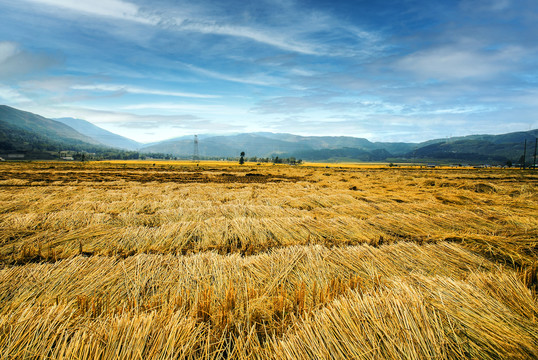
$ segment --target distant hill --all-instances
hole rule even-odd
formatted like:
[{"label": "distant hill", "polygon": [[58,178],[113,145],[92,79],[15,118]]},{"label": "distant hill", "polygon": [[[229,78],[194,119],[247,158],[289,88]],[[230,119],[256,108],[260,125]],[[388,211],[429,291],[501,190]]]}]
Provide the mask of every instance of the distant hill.
[{"label": "distant hill", "polygon": [[24,131],[35,132],[47,137],[61,139],[65,141],[79,141],[91,144],[99,144],[99,142],[74,130],[73,128],[53,120],[28,112],[20,110],[4,105],[0,105],[0,121],[4,128],[11,128]]},{"label": "distant hill", "polygon": [[[305,159],[320,160],[327,159],[326,156],[334,154],[323,150],[339,150],[346,152],[350,155],[349,149],[361,150],[361,152],[353,152],[361,158],[378,158],[378,155],[367,155],[372,151],[383,150],[387,152],[396,150],[403,154],[413,149],[414,144],[398,143],[373,143],[364,138],[317,136],[304,136],[282,133],[248,133],[235,135],[204,137],[199,137],[199,152],[205,156],[220,156],[224,157],[237,156],[240,152],[245,151],[248,157],[294,156]],[[143,146],[140,151],[168,153],[178,156],[190,156],[193,152],[193,137],[184,137],[164,141],[148,146]]]},{"label": "distant hill", "polygon": [[[199,136],[199,151],[201,155],[216,157],[227,157],[238,156],[240,152],[245,151],[248,157],[263,157],[309,149],[311,148],[303,143],[293,142],[270,138],[254,133],[243,134],[224,136],[215,136],[204,138]],[[193,137],[169,140],[149,146],[145,146],[140,150],[146,152],[169,153],[178,156],[189,156],[193,154]]]},{"label": "distant hill", "polygon": [[104,145],[127,150],[138,150],[143,144],[116,134],[101,128],[85,120],[72,118],[59,118],[54,120],[67,125],[74,129],[78,132],[95,140]]},{"label": "distant hill", "polygon": [[[342,136],[304,136],[282,133],[269,133],[265,132],[227,135],[217,135],[203,134],[199,136],[199,155],[203,157],[238,157],[243,150],[249,158],[293,157],[308,161],[365,161],[471,163],[503,164],[509,161],[518,163],[523,152],[523,143],[527,140],[527,163],[531,162],[535,142],[538,136],[538,129],[534,130],[497,135],[474,135],[444,139],[435,139],[421,143],[389,142],[371,142],[367,139]],[[137,150],[141,153],[168,154],[179,157],[191,157],[194,149],[193,136],[185,136],[150,144],[142,144],[104,130],[84,120],[69,118],[54,120],[3,105],[0,108],[0,154],[18,152],[32,153],[34,157],[45,156],[47,152],[67,150],[108,153],[100,157],[138,158],[138,152],[127,153],[110,148]]]},{"label": "distant hill", "polygon": [[102,145],[97,141],[76,131],[72,128],[64,124],[29,112],[23,111],[4,105],[0,105],[0,151],[5,152],[21,152],[37,154],[44,151],[75,150],[81,150],[92,152],[102,148]]},{"label": "distant hill", "polygon": [[293,157],[307,161],[313,161],[328,160],[345,162],[346,161],[357,161],[361,162],[380,161],[384,161],[393,155],[383,149],[377,149],[370,151],[362,150],[364,149],[345,147],[347,148],[313,150],[293,153]]},{"label": "distant hill", "polygon": [[354,148],[361,149],[369,151],[381,149],[384,149],[392,153],[405,153],[413,149],[416,144],[399,142],[395,143],[379,142],[371,142],[364,138],[360,138],[344,136],[301,136],[289,134],[276,133],[255,133],[258,135],[273,139],[291,142],[308,144],[307,146],[314,150],[331,149]]},{"label": "distant hill", "polygon": [[406,156],[418,159],[433,159],[475,162],[503,163],[507,161],[518,162],[524,151],[524,143],[527,139],[527,155],[529,160],[534,150],[534,144],[538,136],[538,129],[525,132],[519,132],[497,135],[475,135],[445,139],[432,140],[419,144],[414,151],[408,153]]},{"label": "distant hill", "polygon": [[[215,136],[199,137],[199,153],[203,156],[235,157],[244,150],[248,157],[292,157],[309,161],[419,161],[426,162],[430,161],[503,164],[508,161],[517,162],[523,153],[523,144],[526,138],[530,147],[538,135],[538,130],[497,135],[475,135],[445,139],[436,139],[421,143],[409,143],[371,142],[364,138],[319,136],[301,136],[290,134],[268,133],[253,133],[224,136]],[[167,153],[182,157],[190,157],[193,152],[193,137],[181,137],[141,147],[141,151]]]}]

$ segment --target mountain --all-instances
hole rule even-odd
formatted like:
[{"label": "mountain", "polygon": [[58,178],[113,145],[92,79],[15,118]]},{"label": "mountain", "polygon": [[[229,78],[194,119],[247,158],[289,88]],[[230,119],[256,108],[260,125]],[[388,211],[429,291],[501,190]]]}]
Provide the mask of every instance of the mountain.
[{"label": "mountain", "polygon": [[[248,157],[264,157],[296,151],[311,149],[310,145],[299,142],[293,142],[271,138],[254,133],[223,136],[199,137],[199,153],[204,156],[219,157],[229,157],[238,156],[240,152],[245,151]],[[145,146],[140,150],[145,152],[168,153],[178,156],[192,156],[194,148],[193,137],[168,140],[149,146]]]},{"label": "mountain", "polygon": [[[475,135],[445,139],[436,139],[420,143],[407,143],[371,142],[367,139],[341,136],[336,137],[326,136],[302,136],[290,134],[261,132],[223,136],[199,136],[199,155],[211,157],[236,157],[243,151],[250,157],[293,157],[309,161],[418,161],[427,162],[432,161],[503,164],[509,161],[517,163],[523,152],[523,144],[526,138],[529,144],[534,143],[538,135],[538,130],[497,135]],[[182,157],[190,157],[193,153],[193,138],[189,136],[164,141],[142,147],[141,151],[167,153]]]},{"label": "mountain", "polygon": [[358,161],[362,162],[379,161],[383,161],[392,156],[389,152],[383,149],[377,149],[370,151],[357,148],[353,148],[345,147],[346,148],[313,150],[307,151],[297,152],[293,154],[293,157],[307,161],[311,161],[328,160],[345,162],[346,161]]},{"label": "mountain", "polygon": [[538,136],[538,129],[525,132],[519,132],[497,135],[474,135],[462,137],[456,137],[442,140],[440,139],[428,141],[420,144],[413,151],[408,153],[406,157],[418,159],[436,159],[472,162],[493,163],[518,162],[524,151],[524,147],[525,139],[527,142],[527,148],[528,162],[532,151],[534,151],[534,145]]},{"label": "mountain", "polygon": [[20,110],[4,105],[0,105],[0,122],[4,129],[10,128],[14,130],[18,130],[37,133],[45,137],[60,139],[63,141],[72,142],[81,142],[98,145],[99,142],[74,130],[74,129],[66,125],[50,119],[28,112]]},{"label": "mountain", "polygon": [[[398,143],[373,143],[364,138],[317,136],[304,136],[282,133],[266,133],[260,132],[223,136],[199,137],[199,153],[205,156],[217,156],[226,157],[237,156],[240,152],[245,151],[248,157],[295,156],[304,155],[305,159],[310,158],[317,159],[330,153],[318,151],[325,150],[348,149],[358,149],[368,152],[389,148],[403,148],[402,153],[410,151],[414,145]],[[169,153],[178,156],[190,156],[193,152],[193,137],[182,137],[142,147],[141,151],[152,152]]]},{"label": "mountain", "polygon": [[97,126],[85,120],[72,118],[58,118],[54,120],[69,126],[78,132],[95,140],[104,145],[127,150],[138,150],[143,144],[108,131]]},{"label": "mountain", "polygon": [[78,132],[72,128],[62,123],[28,112],[20,110],[4,105],[0,105],[0,151],[5,152],[18,153],[22,152],[28,154],[32,153],[34,157],[41,157],[48,158],[44,152],[64,150],[71,150],[92,152],[104,148],[99,142]]},{"label": "mountain", "polygon": [[[203,157],[238,157],[243,150],[248,158],[255,157],[292,157],[309,161],[378,161],[443,162],[503,164],[507,162],[518,163],[523,153],[523,143],[527,141],[527,163],[531,161],[536,140],[538,136],[538,129],[498,135],[474,135],[444,139],[436,139],[420,143],[407,143],[371,142],[367,139],[343,136],[301,136],[292,134],[263,132],[227,135],[227,136],[206,134],[198,136],[199,155]],[[192,157],[194,150],[193,136],[186,136],[150,144],[141,144],[104,130],[84,120],[64,118],[57,121],[0,104],[0,154],[19,153],[34,154],[28,158],[50,158],[60,150],[99,152],[99,158],[138,158],[138,152],[133,151],[129,153],[109,148],[137,149],[142,153],[153,153],[170,154],[180,157]]]}]

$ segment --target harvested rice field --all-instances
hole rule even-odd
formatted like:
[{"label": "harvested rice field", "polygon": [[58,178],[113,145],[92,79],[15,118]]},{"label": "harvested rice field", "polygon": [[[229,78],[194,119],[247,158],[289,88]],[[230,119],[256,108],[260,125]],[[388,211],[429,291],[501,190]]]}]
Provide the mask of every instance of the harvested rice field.
[{"label": "harvested rice field", "polygon": [[515,169],[426,168],[339,166],[236,165],[231,163],[129,162],[94,163],[8,162],[0,164],[0,359],[538,359],[538,172]]}]

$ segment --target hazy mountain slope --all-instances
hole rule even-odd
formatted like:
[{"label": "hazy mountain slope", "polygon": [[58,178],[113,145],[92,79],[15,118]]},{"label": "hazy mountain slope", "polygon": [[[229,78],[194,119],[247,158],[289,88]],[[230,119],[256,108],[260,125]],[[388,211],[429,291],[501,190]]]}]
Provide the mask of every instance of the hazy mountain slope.
[{"label": "hazy mountain slope", "polygon": [[410,152],[414,150],[419,144],[414,143],[394,142],[375,142],[375,149],[382,149],[393,155],[397,156],[401,156]]},{"label": "hazy mountain slope", "polygon": [[378,149],[370,151],[356,148],[339,148],[337,149],[325,149],[297,152],[293,154],[293,157],[307,161],[317,161],[321,160],[330,161],[360,161],[364,162],[373,161],[383,161],[387,158],[393,156],[384,149]]},{"label": "hazy mountain slope", "polygon": [[116,134],[101,128],[85,120],[72,118],[59,118],[55,120],[71,127],[80,133],[92,138],[102,144],[113,147],[129,150],[137,150],[143,145],[135,141]]},{"label": "hazy mountain slope", "polygon": [[[273,139],[254,133],[225,136],[216,136],[205,138],[199,138],[199,152],[201,156],[219,156],[223,157],[238,156],[243,150],[248,157],[263,157],[285,153],[311,149],[311,147],[303,143],[290,142],[277,139]],[[188,139],[172,140],[165,141],[149,146],[142,147],[142,151],[147,152],[152,152],[169,153],[178,156],[189,156],[193,154],[194,148],[193,137]]]},{"label": "hazy mountain slope", "polygon": [[[317,150],[358,149],[366,151],[380,150],[385,148],[400,149],[400,153],[404,154],[412,148],[414,144],[392,143],[373,143],[365,139],[349,137],[331,137],[301,136],[290,134],[260,133],[241,134],[225,136],[199,137],[199,151],[202,156],[236,156],[243,151],[249,156],[266,157],[274,155],[299,156],[304,154],[308,157],[315,156]],[[143,147],[141,151],[169,153],[179,156],[188,156],[192,154],[194,146],[192,137],[173,139]],[[327,152],[318,152],[318,157]]]},{"label": "hazy mountain slope", "polygon": [[538,129],[525,132],[519,132],[497,135],[476,135],[439,140],[434,140],[419,144],[415,150],[407,154],[408,157],[438,159],[448,159],[475,162],[485,162],[502,163],[508,161],[517,162],[524,152],[524,144],[527,139],[527,161],[529,161],[531,155],[534,151],[534,144],[538,135]]},{"label": "hazy mountain slope", "polygon": [[300,136],[291,134],[281,133],[271,134],[273,133],[255,133],[258,135],[271,139],[289,142],[292,143],[300,143],[303,147],[315,150],[328,149],[353,148],[368,150],[380,149],[380,146],[375,143],[373,143],[366,139],[353,137],[341,136]]},{"label": "hazy mountain slope", "polygon": [[50,157],[50,152],[56,152],[60,150],[68,150],[94,152],[106,148],[95,140],[77,132],[77,131],[66,125],[38,115],[12,108],[8,106],[0,105],[0,150],[4,153],[9,152],[24,153],[28,155],[28,158],[41,158],[45,159]]},{"label": "hazy mountain slope", "polygon": [[538,137],[538,129],[534,129],[534,130],[515,132],[497,135],[480,134],[474,135],[463,136],[440,139],[434,139],[423,142],[417,145],[421,147],[433,144],[444,143],[456,142],[463,141],[482,141],[496,144],[500,144],[519,143],[523,144],[526,138],[528,142],[533,141]]},{"label": "hazy mountain slope", "polygon": [[[529,144],[533,142],[538,134],[538,130],[497,135],[476,135],[446,139],[437,139],[418,144],[414,143],[407,143],[371,142],[366,139],[341,136],[337,137],[323,136],[303,136],[281,133],[256,133],[220,136],[199,137],[199,152],[201,156],[219,156],[223,157],[238,156],[240,152],[245,151],[248,157],[269,157],[273,156],[292,157],[313,161],[331,160],[382,161],[389,158],[394,159],[438,160],[477,163],[504,163],[509,160],[516,163],[523,152],[523,143],[526,138]],[[168,153],[178,156],[192,156],[194,147],[193,137],[183,137],[162,142],[144,147],[141,151]]]},{"label": "hazy mountain slope", "polygon": [[45,137],[50,139],[72,143],[82,142],[84,143],[97,145],[99,142],[78,132],[72,128],[62,123],[28,112],[20,110],[4,105],[0,105],[0,120],[3,124],[4,129],[22,130],[31,133],[35,133],[42,137]]}]

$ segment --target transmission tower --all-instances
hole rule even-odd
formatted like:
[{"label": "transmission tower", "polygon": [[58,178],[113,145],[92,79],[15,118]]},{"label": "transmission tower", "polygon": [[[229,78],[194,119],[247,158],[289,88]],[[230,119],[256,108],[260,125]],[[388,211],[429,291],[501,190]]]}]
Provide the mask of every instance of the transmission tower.
[{"label": "transmission tower", "polygon": [[194,144],[193,157],[193,161],[199,161],[199,154],[198,139],[197,135],[194,135]]}]

